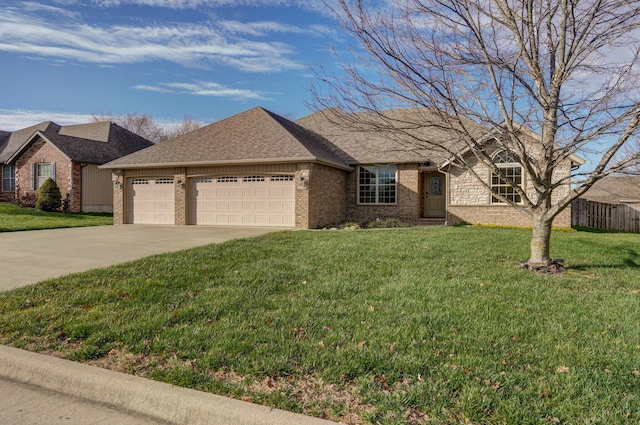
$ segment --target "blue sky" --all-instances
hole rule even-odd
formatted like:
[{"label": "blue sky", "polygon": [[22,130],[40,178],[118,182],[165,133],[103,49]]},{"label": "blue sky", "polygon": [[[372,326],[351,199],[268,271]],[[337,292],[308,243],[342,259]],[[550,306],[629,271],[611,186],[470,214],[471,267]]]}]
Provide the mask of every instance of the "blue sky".
[{"label": "blue sky", "polygon": [[208,123],[260,105],[288,118],[299,118],[309,113],[304,103],[310,100],[309,83],[314,78],[312,68],[323,65],[330,73],[336,65],[329,49],[344,47],[345,37],[321,0],[56,0],[32,1],[4,0],[0,9],[0,91],[0,130],[10,131],[49,119],[62,124],[89,122],[92,114],[147,114],[164,123],[180,122],[185,117]]}]

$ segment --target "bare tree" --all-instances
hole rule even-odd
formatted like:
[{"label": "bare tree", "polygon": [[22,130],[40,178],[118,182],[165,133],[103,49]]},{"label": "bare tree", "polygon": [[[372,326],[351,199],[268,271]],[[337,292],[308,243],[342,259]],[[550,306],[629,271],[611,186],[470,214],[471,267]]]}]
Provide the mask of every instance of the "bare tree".
[{"label": "bare tree", "polygon": [[202,127],[202,123],[198,121],[185,116],[183,120],[180,124],[167,128],[160,137],[160,141],[168,140],[196,130],[201,127]]},{"label": "bare tree", "polygon": [[92,114],[92,122],[107,121],[111,121],[136,134],[156,143],[171,139],[200,128],[203,125],[198,121],[185,117],[182,122],[176,125],[163,125],[151,116],[145,114],[133,113],[129,113],[122,115],[116,115],[109,113]]},{"label": "bare tree", "polygon": [[[378,3],[361,0],[337,0],[339,5],[332,10],[355,41],[349,45],[356,60],[341,61],[342,73],[332,77],[322,70],[317,71],[320,82],[312,85],[315,109],[336,108],[348,112],[369,112],[365,114],[342,114],[360,122],[347,124],[412,137],[415,144],[446,156],[452,166],[461,167],[473,173],[472,162],[481,162],[511,187],[518,197],[494,196],[530,216],[533,227],[529,265],[549,264],[552,220],[602,177],[640,165],[638,130],[640,119],[640,96],[638,90],[638,56],[640,45],[640,2],[625,0],[390,0]],[[532,189],[526,189],[495,165],[491,156],[497,146],[515,154]],[[403,107],[428,109],[429,114],[415,114],[420,119],[396,119],[386,111]],[[563,176],[556,170],[576,155],[590,159],[590,163]],[[435,129],[450,132],[453,143],[439,143],[421,135],[420,129]],[[486,176],[474,175],[490,191]],[[488,130],[478,134],[478,127]]]}]

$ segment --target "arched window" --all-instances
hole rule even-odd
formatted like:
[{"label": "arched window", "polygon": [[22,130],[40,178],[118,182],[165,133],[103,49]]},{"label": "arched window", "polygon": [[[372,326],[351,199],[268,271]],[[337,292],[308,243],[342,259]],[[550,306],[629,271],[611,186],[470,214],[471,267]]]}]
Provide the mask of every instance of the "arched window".
[{"label": "arched window", "polygon": [[[517,203],[521,202],[521,196],[517,193],[515,188],[510,184],[512,183],[522,188],[522,169],[518,155],[508,150],[502,150],[495,154],[493,158],[494,164],[501,170],[502,175],[492,171],[491,182],[491,188],[493,193],[498,194],[511,201]],[[492,203],[503,203],[505,202],[496,197],[492,197]]]}]

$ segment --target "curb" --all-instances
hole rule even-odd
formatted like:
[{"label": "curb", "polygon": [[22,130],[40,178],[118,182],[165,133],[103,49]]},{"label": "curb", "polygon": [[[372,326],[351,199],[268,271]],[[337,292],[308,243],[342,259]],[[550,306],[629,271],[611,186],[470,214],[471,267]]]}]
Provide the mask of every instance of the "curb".
[{"label": "curb", "polygon": [[174,424],[204,425],[329,425],[335,422],[315,418],[185,388],[75,362],[0,345],[0,377],[94,402],[108,405],[118,409],[130,411]]}]

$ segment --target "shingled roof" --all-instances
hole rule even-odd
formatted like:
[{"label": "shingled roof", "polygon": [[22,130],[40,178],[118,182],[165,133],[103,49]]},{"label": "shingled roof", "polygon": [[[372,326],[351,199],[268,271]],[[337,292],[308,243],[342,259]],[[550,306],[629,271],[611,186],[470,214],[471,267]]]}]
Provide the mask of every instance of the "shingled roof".
[{"label": "shingled roof", "polygon": [[[441,164],[451,156],[446,151],[463,151],[467,146],[462,140],[456,140],[456,132],[452,131],[440,115],[425,108],[414,108],[383,111],[379,112],[344,113],[336,109],[327,109],[313,113],[296,121],[297,123],[329,140],[342,155],[344,161],[349,164],[431,162],[435,164]],[[488,130],[470,121],[466,125],[473,133],[474,137],[481,138],[488,133]],[[396,128],[401,131],[384,131],[390,127]],[[440,145],[444,148],[439,150],[436,145]]]},{"label": "shingled roof", "polygon": [[60,126],[50,121],[47,121],[12,132],[2,132],[9,135],[4,140],[0,140],[0,163],[7,163],[7,161],[20,147],[26,143],[26,141],[38,131],[47,131],[54,132],[59,130]]},{"label": "shingled roof", "polygon": [[287,119],[257,106],[252,109],[203,127],[194,131],[115,160],[102,167],[111,169],[159,166],[184,166],[239,163],[289,162],[312,161],[322,162],[341,168],[348,169],[342,157],[337,154],[329,142],[322,137]]},{"label": "shingled roof", "polygon": [[582,197],[588,200],[605,203],[615,204],[624,203],[640,203],[640,176],[622,175],[618,176],[609,176],[595,183]]},{"label": "shingled roof", "polygon": [[7,163],[13,163],[36,139],[41,138],[54,145],[71,160],[77,162],[83,162],[100,165],[120,157],[150,146],[153,143],[111,122],[103,122],[65,126],[60,126],[52,122],[46,122],[11,133],[6,144],[1,147],[0,162]]}]

